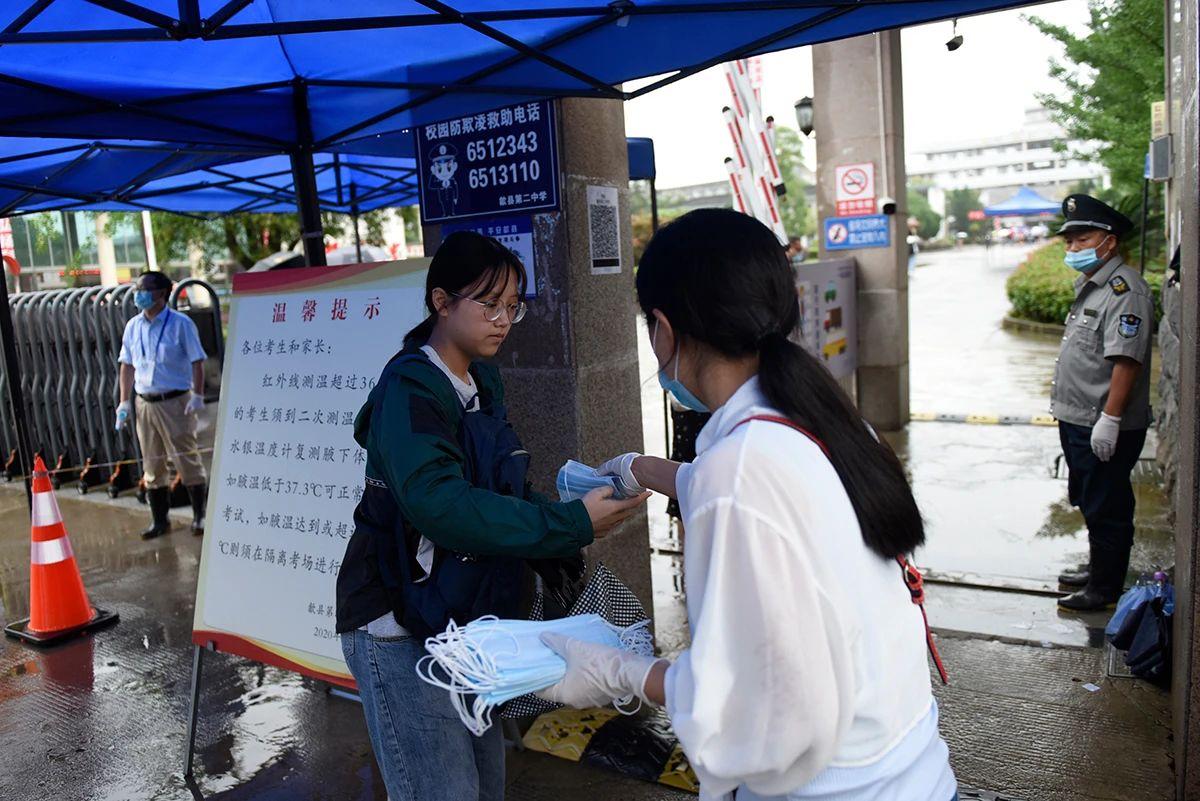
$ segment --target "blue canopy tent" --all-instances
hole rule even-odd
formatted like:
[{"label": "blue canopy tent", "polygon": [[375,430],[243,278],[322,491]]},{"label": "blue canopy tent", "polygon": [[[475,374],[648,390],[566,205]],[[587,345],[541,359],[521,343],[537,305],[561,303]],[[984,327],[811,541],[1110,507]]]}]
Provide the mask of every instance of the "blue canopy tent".
[{"label": "blue canopy tent", "polygon": [[627,146],[630,180],[648,180],[650,189],[651,213],[651,231],[657,231],[659,226],[656,186],[656,165],[653,140],[649,138],[642,138],[630,137],[627,141]]},{"label": "blue canopy tent", "polygon": [[[511,0],[361,0],[355,3],[297,0],[14,0],[0,7],[0,41],[6,55],[0,73],[0,135],[147,140],[213,145],[291,155],[301,216],[312,263],[321,263],[316,191],[311,178],[312,153],[458,115],[522,101],[560,96],[631,99],[730,59],[881,30],[1021,5],[1025,0],[942,0],[875,2],[856,0],[649,0],[522,2]],[[653,75],[666,75],[632,92],[617,88],[622,82]]]},{"label": "blue canopy tent", "polygon": [[1032,189],[1023,185],[1013,197],[1000,203],[983,208],[985,215],[989,217],[1012,216],[1028,216],[1060,213],[1061,203],[1044,198]]},{"label": "blue canopy tent", "polygon": [[[0,136],[148,140],[289,155],[308,262],[324,264],[314,154],[458,115],[529,100],[565,96],[631,99],[732,59],[873,32],[1023,5],[1025,0],[598,0],[359,0],[350,4],[321,0],[11,0],[0,6],[0,41],[5,55],[0,71]],[[16,374],[7,299],[0,296],[0,325],[6,372]],[[664,76],[630,92],[618,87],[623,82],[654,75]]]}]

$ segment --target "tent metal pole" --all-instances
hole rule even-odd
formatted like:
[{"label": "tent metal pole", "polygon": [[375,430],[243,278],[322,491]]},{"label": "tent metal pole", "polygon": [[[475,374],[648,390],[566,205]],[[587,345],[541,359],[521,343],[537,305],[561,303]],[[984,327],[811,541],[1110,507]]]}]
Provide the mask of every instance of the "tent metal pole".
[{"label": "tent metal pole", "polygon": [[312,146],[313,139],[307,97],[307,88],[301,79],[297,79],[292,83],[293,104],[297,135],[300,145],[290,156],[305,255],[308,266],[327,266],[323,239],[324,235],[321,219]]},{"label": "tent metal pole", "polygon": [[306,149],[291,153],[291,160],[296,191],[296,201],[301,224],[301,232],[307,266],[327,266],[323,238],[324,234],[321,221],[313,165],[312,153]]},{"label": "tent metal pole", "polygon": [[652,234],[657,232],[659,227],[659,223],[658,204],[655,178],[651,177],[649,181],[651,208],[651,216]]},{"label": "tent metal pole", "polygon": [[349,185],[349,190],[351,205],[351,214],[353,226],[356,252],[356,263],[362,263],[362,257],[361,238],[359,228],[359,207],[356,201],[356,187],[353,181]]},{"label": "tent metal pole", "polygon": [[5,381],[17,442],[20,467],[24,480],[27,502],[32,511],[31,479],[32,475],[32,451],[25,405],[21,385],[21,370],[15,346],[15,337],[7,287],[7,277],[0,274],[0,334]]}]

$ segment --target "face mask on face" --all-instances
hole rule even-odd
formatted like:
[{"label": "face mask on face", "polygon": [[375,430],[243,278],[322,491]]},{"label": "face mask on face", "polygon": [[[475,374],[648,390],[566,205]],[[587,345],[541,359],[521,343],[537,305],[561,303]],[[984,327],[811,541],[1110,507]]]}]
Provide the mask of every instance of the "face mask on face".
[{"label": "face mask on face", "polygon": [[134,300],[135,306],[140,310],[144,311],[152,307],[155,303],[152,290],[135,290]]},{"label": "face mask on face", "polygon": [[[676,350],[674,360],[674,378],[667,378],[661,368],[658,373],[658,380],[662,388],[673,396],[679,404],[692,411],[706,413],[710,411],[706,405],[701,401],[678,380],[678,373],[679,351]],[[657,337],[658,325],[656,320],[652,349]]]},{"label": "face mask on face", "polygon": [[566,662],[540,641],[542,633],[551,632],[644,655],[653,655],[653,646],[647,620],[624,629],[614,627],[597,614],[573,616],[549,621],[503,620],[488,616],[461,627],[452,622],[443,633],[427,639],[425,645],[428,654],[417,663],[416,672],[424,682],[449,691],[453,705],[464,725],[478,737],[492,725],[492,709],[510,700],[557,684],[566,675]]},{"label": "face mask on face", "polygon": [[1090,272],[1100,267],[1109,256],[1101,258],[1097,252],[1097,248],[1093,247],[1073,252],[1068,251],[1064,257],[1064,263],[1074,270],[1081,272]]}]

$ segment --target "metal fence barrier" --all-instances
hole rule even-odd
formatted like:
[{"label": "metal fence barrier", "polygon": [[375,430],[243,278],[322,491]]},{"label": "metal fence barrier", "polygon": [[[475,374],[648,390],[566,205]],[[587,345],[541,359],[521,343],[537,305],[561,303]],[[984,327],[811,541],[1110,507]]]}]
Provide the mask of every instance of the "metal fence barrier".
[{"label": "metal fence barrier", "polygon": [[[112,497],[137,484],[140,477],[140,452],[133,424],[118,432],[114,430],[115,411],[119,402],[118,359],[124,327],[138,311],[133,303],[134,285],[114,286],[31,292],[9,298],[27,420],[33,450],[45,460],[56,486],[76,480],[81,492],[105,483]],[[177,283],[168,301],[173,309],[189,316],[196,323],[207,355],[206,400],[219,398],[219,376],[225,353],[219,296],[211,285],[194,278]],[[8,480],[21,477],[13,412],[7,403],[0,403],[0,463]],[[7,395],[9,376],[0,376],[0,388]]]}]

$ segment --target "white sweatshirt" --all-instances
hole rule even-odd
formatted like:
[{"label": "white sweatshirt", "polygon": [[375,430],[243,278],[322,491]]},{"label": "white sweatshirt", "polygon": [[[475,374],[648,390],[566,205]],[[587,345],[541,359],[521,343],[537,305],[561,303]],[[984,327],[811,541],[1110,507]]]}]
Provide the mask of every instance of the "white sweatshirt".
[{"label": "white sweatshirt", "polygon": [[746,383],[713,416],[698,437],[696,460],[678,471],[677,492],[687,535],[684,569],[692,644],[668,670],[665,683],[666,707],[683,748],[701,782],[702,798],[719,798],[737,788],[739,798],[949,800],[957,790],[945,745],[938,734],[922,616],[910,598],[898,565],[873,553],[864,544],[853,508],[835,470],[817,445],[800,433],[779,423],[756,421],[737,427],[738,422],[757,414],[780,414],[766,405],[755,377]]}]

